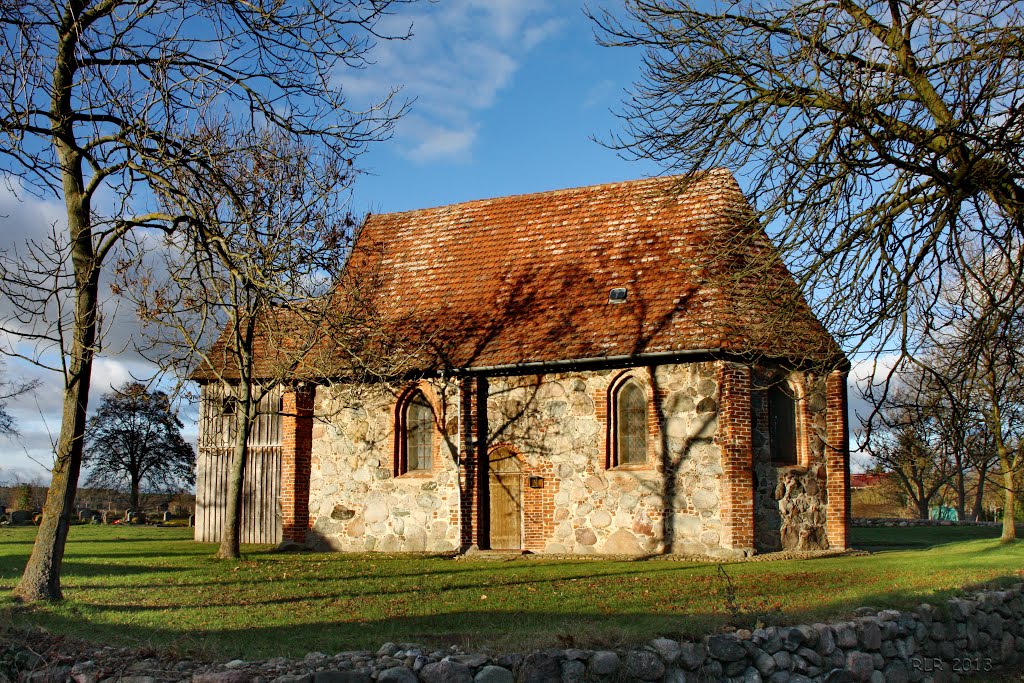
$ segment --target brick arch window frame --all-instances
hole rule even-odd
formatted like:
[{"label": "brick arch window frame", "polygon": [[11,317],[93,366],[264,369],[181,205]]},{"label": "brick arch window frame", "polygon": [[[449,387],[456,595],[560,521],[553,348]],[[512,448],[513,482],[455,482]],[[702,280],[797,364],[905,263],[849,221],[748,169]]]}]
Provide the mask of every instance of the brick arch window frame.
[{"label": "brick arch window frame", "polygon": [[771,465],[778,467],[801,467],[807,464],[806,426],[804,412],[804,398],[801,383],[791,376],[786,376],[775,381],[765,390],[765,397],[768,421],[769,450]]},{"label": "brick arch window frame", "polygon": [[[653,449],[657,436],[657,427],[653,411],[654,399],[650,383],[639,370],[631,369],[618,375],[609,386],[607,396],[606,469],[615,470],[650,469],[654,468]],[[643,399],[642,417],[637,414],[635,400]],[[636,440],[642,434],[643,442],[641,448],[636,448]],[[628,429],[633,433],[623,433]]]},{"label": "brick arch window frame", "polygon": [[[438,468],[437,460],[441,436],[439,432],[437,402],[428,386],[419,383],[406,389],[401,395],[396,403],[395,420],[395,435],[393,471],[395,476],[433,476]],[[410,452],[410,448],[415,448],[415,454]]]}]

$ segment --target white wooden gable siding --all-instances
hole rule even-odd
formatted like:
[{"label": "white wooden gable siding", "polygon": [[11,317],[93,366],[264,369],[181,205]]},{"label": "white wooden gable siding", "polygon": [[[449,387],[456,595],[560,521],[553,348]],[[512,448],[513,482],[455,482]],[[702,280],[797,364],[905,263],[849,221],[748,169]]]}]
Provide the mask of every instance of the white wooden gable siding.
[{"label": "white wooden gable siding", "polygon": [[[244,480],[241,516],[241,543],[278,544],[282,539],[282,522],[279,503],[281,472],[281,390],[276,388],[262,400],[248,440],[248,455]],[[224,401],[228,394],[220,384],[206,384],[201,389],[199,432],[199,452],[197,461],[195,541],[219,543],[224,520],[232,447],[232,435],[237,417],[222,414]]]}]

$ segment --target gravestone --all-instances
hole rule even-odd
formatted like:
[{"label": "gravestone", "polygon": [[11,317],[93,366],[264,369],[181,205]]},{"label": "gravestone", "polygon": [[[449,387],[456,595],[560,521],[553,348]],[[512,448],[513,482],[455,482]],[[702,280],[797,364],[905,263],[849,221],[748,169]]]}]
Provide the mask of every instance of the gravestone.
[{"label": "gravestone", "polygon": [[78,514],[79,521],[88,522],[92,521],[95,517],[99,516],[99,512],[95,510],[91,509],[81,509]]},{"label": "gravestone", "polygon": [[162,514],[162,521],[165,522],[172,521],[173,517],[170,512],[165,510]]}]

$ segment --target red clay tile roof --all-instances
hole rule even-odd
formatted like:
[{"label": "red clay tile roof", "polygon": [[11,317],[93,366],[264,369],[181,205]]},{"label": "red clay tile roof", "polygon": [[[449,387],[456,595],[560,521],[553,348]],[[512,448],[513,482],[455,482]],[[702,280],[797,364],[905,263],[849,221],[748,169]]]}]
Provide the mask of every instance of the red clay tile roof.
[{"label": "red clay tile roof", "polygon": [[[491,199],[413,211],[369,216],[326,313],[335,321],[317,325],[325,334],[295,334],[297,321],[276,314],[263,321],[256,347],[256,377],[280,379],[283,368],[296,366],[296,373],[306,378],[354,374],[394,376],[417,370],[466,369],[522,364],[707,351],[715,353],[845,363],[841,350],[814,317],[728,171],[716,170],[687,177],[675,176]],[[192,374],[193,379],[205,381],[237,375],[224,333],[208,354],[209,361]],[[624,303],[609,302],[612,288],[626,288]]]},{"label": "red clay tile roof", "polygon": [[887,473],[851,473],[850,478],[850,487],[855,489],[860,488],[866,488],[880,485],[886,482],[891,476]]},{"label": "red clay tile roof", "polygon": [[[842,358],[840,349],[814,317],[760,227],[730,172],[715,170],[688,177],[665,177],[499,198],[369,217],[361,232],[345,277],[359,285],[372,309],[421,369],[445,367],[462,368],[704,350],[794,358]],[[609,291],[623,286],[628,292],[625,303],[609,303]]]}]

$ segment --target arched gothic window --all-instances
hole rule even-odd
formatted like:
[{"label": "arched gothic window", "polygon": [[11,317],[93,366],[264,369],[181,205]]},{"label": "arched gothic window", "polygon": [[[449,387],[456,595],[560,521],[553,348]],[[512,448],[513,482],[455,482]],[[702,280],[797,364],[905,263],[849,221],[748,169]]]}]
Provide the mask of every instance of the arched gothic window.
[{"label": "arched gothic window", "polygon": [[769,438],[772,464],[782,466],[798,464],[798,437],[799,431],[797,401],[794,390],[783,381],[770,387],[767,392],[769,427]]},{"label": "arched gothic window", "polygon": [[647,463],[648,430],[648,411],[646,390],[639,382],[632,378],[625,381],[613,394],[614,406],[614,454],[612,466],[631,465],[642,465]]},{"label": "arched gothic window", "polygon": [[406,401],[403,424],[404,429],[403,440],[404,452],[402,472],[423,471],[428,471],[432,469],[432,461],[434,429],[433,411],[428,401],[421,391],[417,391]]}]

